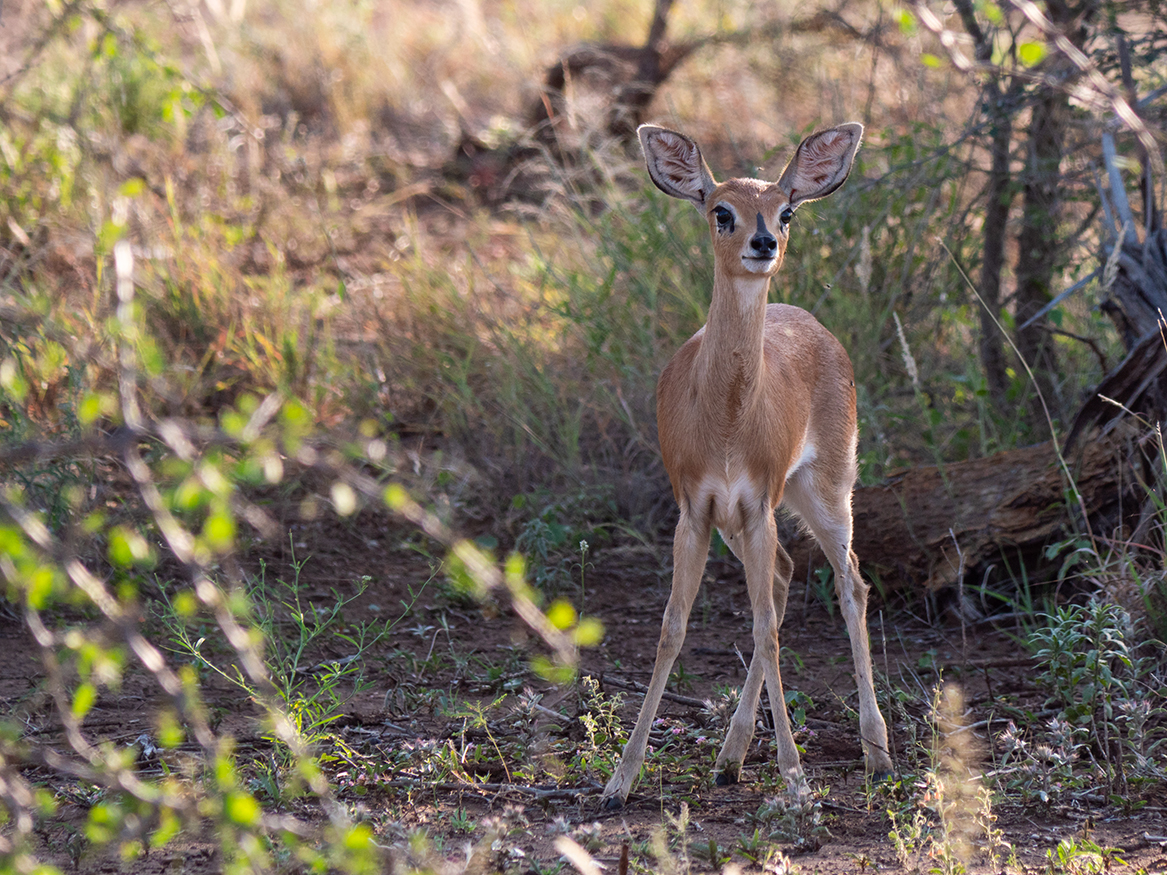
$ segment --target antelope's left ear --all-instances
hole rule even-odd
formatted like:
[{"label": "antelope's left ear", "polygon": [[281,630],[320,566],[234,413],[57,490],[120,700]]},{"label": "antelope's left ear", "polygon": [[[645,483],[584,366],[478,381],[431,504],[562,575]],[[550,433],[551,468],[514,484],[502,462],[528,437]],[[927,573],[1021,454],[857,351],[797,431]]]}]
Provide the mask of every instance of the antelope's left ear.
[{"label": "antelope's left ear", "polygon": [[860,123],[852,122],[809,135],[799,146],[794,157],[783,172],[777,184],[788,197],[792,209],[803,203],[826,197],[841,186],[848,176],[862,139],[863,127]]}]

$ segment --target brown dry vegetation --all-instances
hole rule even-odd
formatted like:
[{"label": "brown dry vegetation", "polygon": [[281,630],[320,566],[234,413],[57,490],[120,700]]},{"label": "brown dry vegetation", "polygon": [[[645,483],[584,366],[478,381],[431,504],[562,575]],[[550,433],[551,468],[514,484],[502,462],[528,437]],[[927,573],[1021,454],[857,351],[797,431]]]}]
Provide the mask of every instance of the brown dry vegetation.
[{"label": "brown dry vegetation", "polygon": [[[847,645],[821,572],[796,582],[781,643],[806,765],[822,796],[803,810],[785,806],[767,733],[760,732],[738,788],[712,788],[710,770],[749,641],[740,571],[715,554],[647,766],[627,811],[601,817],[595,806],[646,679],[667,586],[672,501],[656,449],[654,387],[661,366],[704,318],[711,260],[699,221],[649,187],[633,148],[606,124],[619,82],[597,67],[566,78],[563,95],[541,91],[548,70],[583,44],[641,50],[654,15],[651,3],[470,0],[125,2],[8,0],[0,10],[0,569],[7,586],[0,624],[0,871],[571,871],[556,840],[568,835],[605,868],[647,871],[1161,872],[1167,769],[1163,752],[1163,454],[1152,370],[1117,372],[1149,426],[1134,428],[1105,528],[1068,510],[1041,554],[980,556],[954,593],[918,595],[893,578],[875,580],[871,625],[900,779],[875,788],[862,781]],[[1096,282],[1064,300],[1027,334],[1017,315],[1101,267],[1114,244],[1093,181],[1118,93],[1134,103],[1154,148],[1142,153],[1128,127],[1117,137],[1137,218],[1139,169],[1153,167],[1164,128],[1162,10],[1153,2],[1100,6],[1067,23],[1060,2],[1042,6],[1114,87],[1090,90],[1045,35],[1009,4],[934,8],[981,70],[963,71],[918,16],[874,1],[815,6],[733,0],[668,7],[667,44],[692,47],[654,94],[647,116],[693,135],[718,173],[778,173],[802,133],[852,118],[868,126],[856,173],[834,198],[800,213],[776,296],[814,311],[851,352],[859,382],[862,480],[871,484],[906,466],[952,463],[1062,434],[1129,342],[1098,309],[1110,286]],[[1056,203],[1043,218],[1027,198],[1035,112],[1064,112]],[[993,226],[993,133],[1010,123],[1001,224]],[[1044,249],[1053,264],[1042,294],[1025,293],[1025,245]],[[992,247],[999,246],[999,331],[981,313]],[[528,127],[539,106],[556,108],[552,134]],[[1033,379],[1002,338],[1033,352]],[[1119,35],[1133,58],[1124,82]]]}]

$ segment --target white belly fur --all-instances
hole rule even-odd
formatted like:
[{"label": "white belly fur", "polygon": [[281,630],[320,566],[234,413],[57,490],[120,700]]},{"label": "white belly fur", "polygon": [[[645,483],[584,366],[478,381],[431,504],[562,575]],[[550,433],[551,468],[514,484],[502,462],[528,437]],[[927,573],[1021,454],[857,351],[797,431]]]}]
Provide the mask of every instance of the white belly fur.
[{"label": "white belly fur", "polygon": [[[699,507],[712,507],[712,524],[726,536],[733,537],[739,533],[745,518],[741,510],[761,505],[767,484],[754,481],[744,469],[732,466],[727,462],[724,475],[709,475],[702,481],[696,493],[694,504]],[[814,445],[806,442],[785,475],[787,481],[803,467],[815,460],[816,454]]]}]

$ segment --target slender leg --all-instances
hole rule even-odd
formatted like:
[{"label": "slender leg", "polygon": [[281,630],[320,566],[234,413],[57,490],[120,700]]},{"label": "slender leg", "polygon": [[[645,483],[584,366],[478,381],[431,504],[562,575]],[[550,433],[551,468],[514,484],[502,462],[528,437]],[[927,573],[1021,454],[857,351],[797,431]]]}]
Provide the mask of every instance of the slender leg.
[{"label": "slender leg", "polygon": [[776,733],[777,761],[791,796],[799,800],[806,794],[807,788],[786,709],[778,661],[778,619],[774,595],[774,576],[778,544],[776,526],[772,513],[760,513],[747,521],[743,534],[742,554],[753,611],[755,658],[762,663]]},{"label": "slender leg", "polygon": [[606,809],[616,809],[623,805],[642,767],[652,722],[655,718],[670,672],[683,644],[688,618],[699,587],[702,574],[706,564],[711,530],[708,518],[695,522],[683,508],[674,538],[674,570],[671,594],[665,610],[653,674],[633,732],[625,746],[618,766],[605,788],[601,804]]},{"label": "slender leg", "polygon": [[[739,777],[741,768],[753,737],[758,701],[765,672],[758,655],[759,651],[755,648],[737,708],[731,720],[724,744],[715,765],[717,785],[735,784]],[[777,626],[780,630],[785,611],[789,586],[793,570],[793,562],[780,543],[776,541],[776,564],[773,580],[773,597]],[[743,539],[739,536],[724,539],[744,565],[744,558],[739,550]]]},{"label": "slender leg", "polygon": [[860,734],[866,756],[867,770],[882,778],[891,774],[894,768],[890,757],[886,724],[879,710],[874,689],[872,663],[866,617],[868,587],[859,574],[857,557],[850,547],[848,538],[846,550],[840,549],[831,562],[835,572],[837,593],[850,638],[859,698],[860,722]]},{"label": "slender leg", "polygon": [[852,528],[850,488],[834,496],[828,491],[818,491],[814,486],[803,489],[791,482],[786,493],[788,504],[800,514],[818,541],[834,570],[837,595],[850,639],[859,700],[860,732],[868,771],[879,777],[890,775],[894,769],[889,752],[886,724],[879,710],[874,689],[873,672],[866,618],[868,585],[861,578],[855,553],[851,550]]}]

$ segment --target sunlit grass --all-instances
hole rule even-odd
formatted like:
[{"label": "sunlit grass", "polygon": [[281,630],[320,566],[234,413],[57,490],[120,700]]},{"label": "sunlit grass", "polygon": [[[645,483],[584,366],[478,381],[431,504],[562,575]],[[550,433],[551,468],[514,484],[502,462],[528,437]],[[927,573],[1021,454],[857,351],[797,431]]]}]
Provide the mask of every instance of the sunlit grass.
[{"label": "sunlit grass", "polygon": [[[490,210],[441,172],[462,132],[480,133],[503,118],[515,133],[555,52],[581,39],[639,41],[647,28],[647,6],[625,3],[468,3],[440,4],[215,3],[177,29],[152,8],[125,7],[61,36],[13,93],[29,114],[0,135],[11,161],[0,212],[31,236],[26,282],[5,288],[7,298],[42,315],[55,347],[31,336],[18,359],[41,398],[52,400],[57,385],[101,392],[112,383],[111,350],[97,341],[114,305],[110,252],[117,238],[134,242],[139,296],[158,369],[147,385],[158,411],[204,416],[248,391],[281,391],[302,399],[322,424],[372,421],[389,434],[416,433],[443,441],[497,488],[496,501],[563,483],[584,487],[634,472],[666,490],[655,451],[655,375],[704,317],[710,286],[710,257],[701,220],[648,187],[635,154],[597,134],[570,169],[534,160],[534,187],[521,202]],[[994,413],[976,362],[978,312],[958,269],[977,260],[975,228],[962,223],[975,189],[967,177],[969,155],[947,147],[945,124],[902,121],[916,112],[965,109],[968,98],[943,71],[899,79],[887,58],[857,76],[854,57],[822,52],[821,34],[699,50],[662,90],[652,113],[696,135],[718,174],[778,172],[804,126],[866,112],[873,116],[855,174],[835,199],[801,210],[774,298],[811,309],[843,341],[854,361],[860,401],[862,476],[872,482],[899,465],[981,455],[1034,439],[1025,422]],[[678,39],[744,27],[749,9],[723,5],[676,9],[670,32]],[[1056,341],[1066,363],[1058,409],[1067,412],[1102,370],[1089,348],[1063,334]],[[1099,317],[1080,299],[1062,310],[1067,332],[1097,336]],[[895,316],[923,379],[913,387],[900,355]],[[1018,372],[1009,399],[1019,414],[1029,386]],[[76,103],[86,125],[68,119]]]}]

